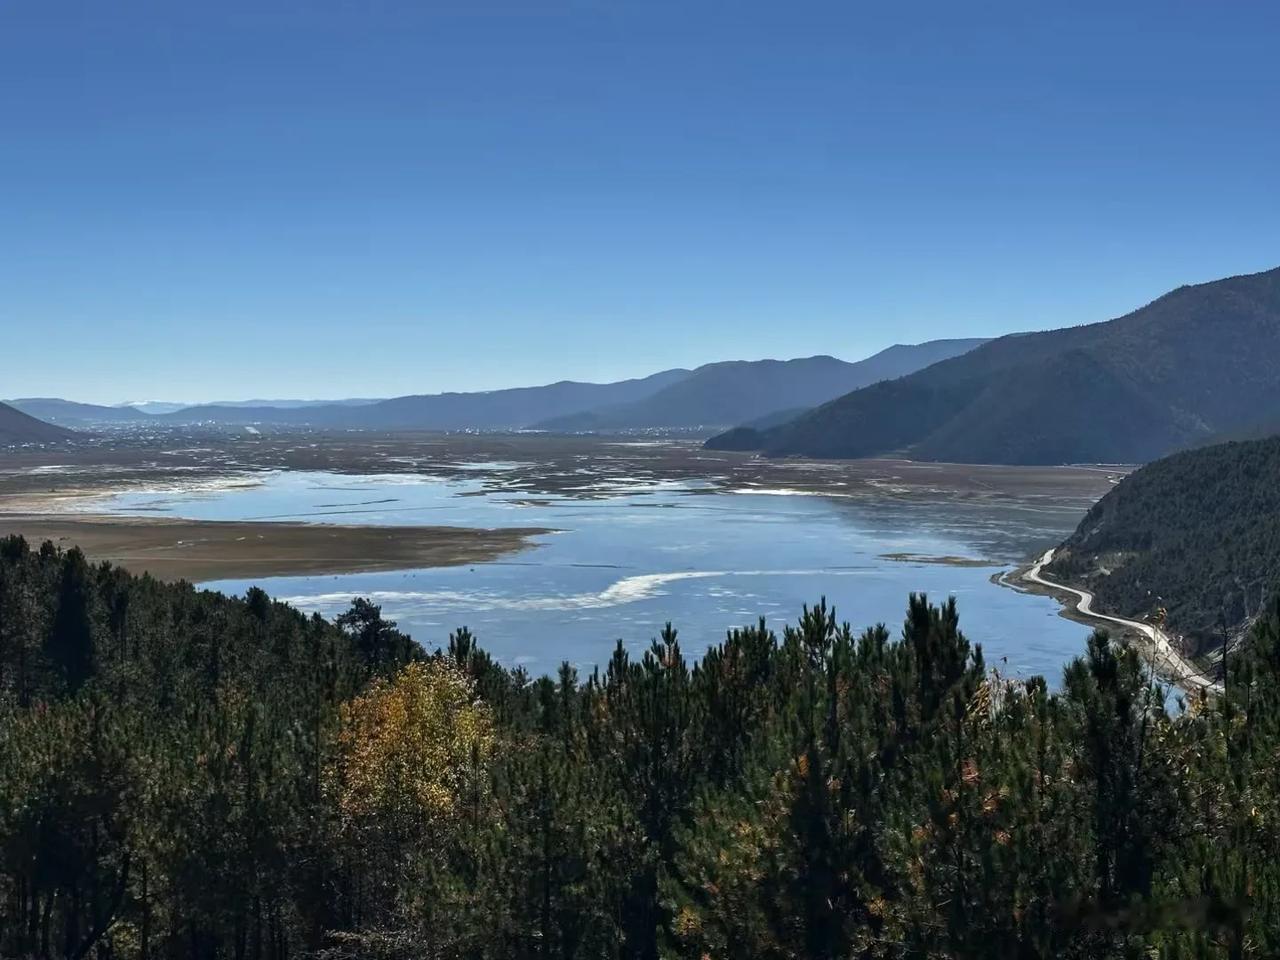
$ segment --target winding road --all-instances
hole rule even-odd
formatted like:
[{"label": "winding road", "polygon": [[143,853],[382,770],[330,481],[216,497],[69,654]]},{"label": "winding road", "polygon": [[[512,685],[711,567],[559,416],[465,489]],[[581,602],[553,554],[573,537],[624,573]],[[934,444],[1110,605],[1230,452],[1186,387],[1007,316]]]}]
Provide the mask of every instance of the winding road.
[{"label": "winding road", "polygon": [[1083,616],[1093,619],[1115,623],[1132,629],[1147,637],[1150,642],[1148,653],[1158,672],[1189,692],[1204,691],[1214,696],[1224,691],[1220,682],[1209,678],[1191,661],[1181,654],[1165,633],[1151,624],[1096,612],[1091,608],[1095,597],[1092,593],[1048,580],[1041,575],[1042,568],[1051,562],[1056,549],[1049,549],[1024,572],[1022,579],[1076,597],[1075,609]]}]

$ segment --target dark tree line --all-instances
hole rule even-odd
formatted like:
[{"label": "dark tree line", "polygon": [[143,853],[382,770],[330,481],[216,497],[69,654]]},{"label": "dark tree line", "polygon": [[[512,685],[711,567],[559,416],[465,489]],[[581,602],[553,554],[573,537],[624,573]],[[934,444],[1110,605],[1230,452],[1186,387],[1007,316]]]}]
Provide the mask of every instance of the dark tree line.
[{"label": "dark tree line", "polygon": [[140,958],[732,958],[1230,958],[1280,955],[1280,608],[1259,622],[1249,648],[1232,664],[1226,697],[1172,712],[1134,652],[1096,634],[1053,693],[1041,679],[1011,682],[991,673],[959,628],[956,606],[912,597],[899,634],[878,626],[856,634],[820,603],[779,636],[760,625],[733,631],[700,659],[690,660],[670,627],[637,659],[619,646],[605,668],[580,677],[570,665],[538,679],[495,664],[463,629],[429,655],[362,600],[334,622],[304,615],[254,589],[240,599],[135,577],[47,545],[34,551],[17,538],[0,541],[0,957]]}]

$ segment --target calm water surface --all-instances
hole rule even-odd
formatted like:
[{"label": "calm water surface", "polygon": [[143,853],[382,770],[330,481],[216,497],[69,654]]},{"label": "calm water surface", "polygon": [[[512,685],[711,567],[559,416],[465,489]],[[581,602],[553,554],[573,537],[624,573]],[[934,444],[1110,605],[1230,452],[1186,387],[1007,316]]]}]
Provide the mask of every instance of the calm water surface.
[{"label": "calm water surface", "polygon": [[[990,576],[1065,536],[1080,518],[1081,505],[875,503],[821,496],[718,492],[688,482],[616,484],[602,490],[587,475],[577,495],[544,496],[499,489],[479,479],[446,480],[425,476],[351,476],[325,473],[283,472],[263,475],[255,485],[173,493],[135,492],[111,497],[105,506],[114,512],[226,520],[285,520],[328,523],[555,527],[529,550],[475,566],[394,572],[212,581],[204,587],[239,594],[255,583],[304,610],[336,615],[357,595],[371,598],[428,648],[444,643],[450,630],[466,624],[495,657],[538,673],[552,671],[565,659],[585,670],[607,659],[619,638],[632,650],[643,649],[669,619],[677,627],[687,652],[698,652],[722,638],[726,629],[765,617],[775,629],[795,620],[803,605],[825,597],[855,629],[882,621],[897,631],[910,591],[925,592],[936,601],[956,595],[965,633],[983,646],[987,662],[1010,675],[1045,674],[1055,685],[1065,662],[1082,651],[1088,629],[1057,616],[1057,603],[993,585]],[[982,568],[887,560],[889,553],[977,558],[992,561]]]}]

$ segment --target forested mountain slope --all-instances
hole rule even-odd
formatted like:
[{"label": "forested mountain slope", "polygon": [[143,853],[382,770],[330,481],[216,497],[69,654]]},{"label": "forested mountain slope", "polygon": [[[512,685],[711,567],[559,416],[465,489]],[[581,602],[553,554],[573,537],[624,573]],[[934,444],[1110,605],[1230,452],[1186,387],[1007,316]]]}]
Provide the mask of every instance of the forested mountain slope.
[{"label": "forested mountain slope", "polygon": [[37,419],[4,403],[0,403],[0,444],[52,442],[70,438],[75,435],[72,431]]},{"label": "forested mountain slope", "polygon": [[1083,586],[1095,593],[1099,610],[1121,616],[1143,616],[1165,607],[1171,632],[1186,634],[1197,647],[1217,644],[1223,627],[1233,636],[1260,614],[1280,591],[1280,436],[1262,440],[1227,443],[1181,453],[1154,462],[1129,475],[1091,509],[1070,538],[1059,549],[1047,573],[1060,581]]},{"label": "forested mountain slope", "polygon": [[789,410],[797,414],[847,392],[880,380],[895,378],[968,351],[987,341],[979,339],[933,341],[915,345],[896,345],[858,362],[847,362],[827,355],[788,360],[730,361],[700,366],[688,377],[639,402],[610,406],[543,421],[535,426],[550,430],[608,430],[711,427],[741,424]]},{"label": "forested mountain slope", "polygon": [[919,459],[1027,464],[1073,462],[1143,462],[1213,435],[1280,415],[1280,269],[1178,289],[1120,319],[1086,326],[1004,337],[903,378],[854,391],[791,422],[762,431],[738,430],[707,443],[716,448],[759,449],[770,455],[856,457],[895,454]]},{"label": "forested mountain slope", "polygon": [[1273,854],[1280,809],[1280,619],[1261,621],[1223,699],[1171,717],[1134,651],[1095,636],[1052,694],[1042,678],[1004,680],[986,672],[979,649],[961,633],[954,599],[940,609],[912,596],[900,633],[877,627],[856,634],[820,605],[778,636],[761,626],[734,630],[693,664],[670,628],[638,657],[619,643],[607,666],[583,678],[567,663],[551,678],[496,665],[463,630],[430,655],[362,600],[334,622],[304,615],[255,589],[238,599],[87,564],[81,554],[0,539],[0,957],[24,957],[482,960],[522,957],[827,957],[1068,960],[1280,956],[1280,866]]}]

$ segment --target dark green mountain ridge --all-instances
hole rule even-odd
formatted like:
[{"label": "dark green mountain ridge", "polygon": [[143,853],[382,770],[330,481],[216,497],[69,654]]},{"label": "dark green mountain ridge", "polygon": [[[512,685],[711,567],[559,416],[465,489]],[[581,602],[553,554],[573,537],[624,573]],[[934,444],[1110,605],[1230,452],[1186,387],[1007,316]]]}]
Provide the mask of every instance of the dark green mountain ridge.
[{"label": "dark green mountain ridge", "polygon": [[1088,512],[1072,536],[1061,545],[1046,572],[1053,580],[1083,586],[1095,594],[1097,610],[1124,617],[1145,616],[1164,606],[1171,631],[1186,635],[1197,648],[1218,644],[1223,627],[1233,636],[1259,615],[1280,590],[1280,436],[1260,440],[1220,444],[1180,453],[1151,463],[1126,477]]},{"label": "dark green mountain ridge", "polygon": [[731,432],[707,442],[711,448],[763,450],[764,454],[848,458],[893,454],[924,460],[1034,464],[1070,462],[1141,462],[1280,413],[1280,269],[1180,288],[1119,319],[1077,327],[1006,336],[907,376],[851,392],[791,422],[765,430]]},{"label": "dark green mountain ridge", "polygon": [[903,376],[943,359],[962,354],[987,341],[975,338],[939,340],[913,345],[895,345],[861,361],[849,362],[825,355],[788,360],[728,361],[699,366],[691,375],[637,402],[584,411],[534,424],[537,428],[568,431],[719,427],[763,419],[767,422],[789,411],[783,422],[846,392],[880,380]]}]

